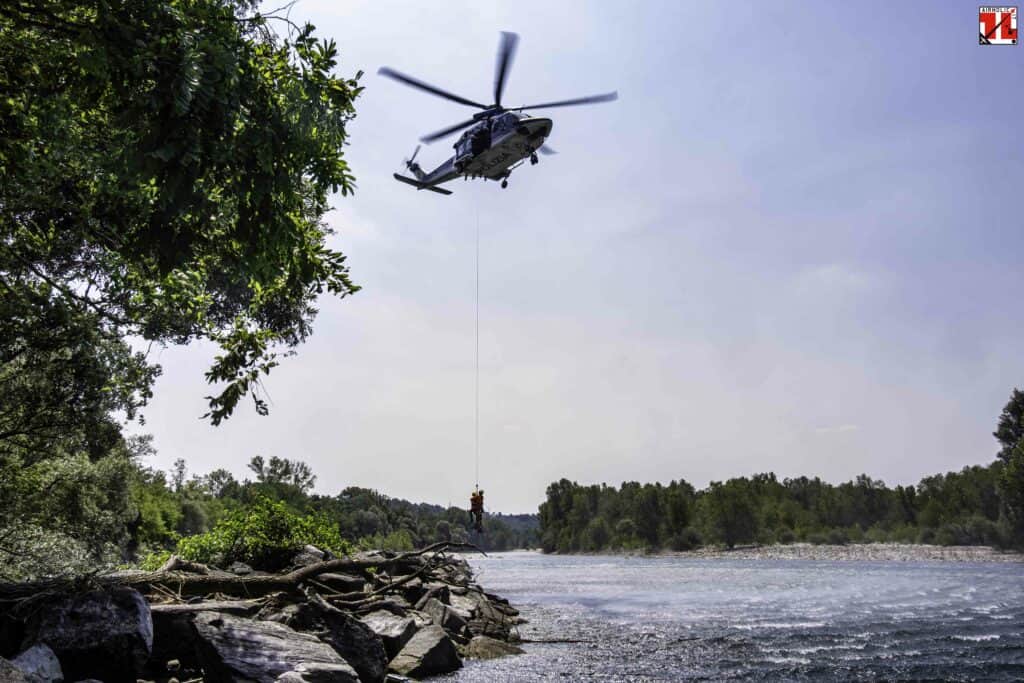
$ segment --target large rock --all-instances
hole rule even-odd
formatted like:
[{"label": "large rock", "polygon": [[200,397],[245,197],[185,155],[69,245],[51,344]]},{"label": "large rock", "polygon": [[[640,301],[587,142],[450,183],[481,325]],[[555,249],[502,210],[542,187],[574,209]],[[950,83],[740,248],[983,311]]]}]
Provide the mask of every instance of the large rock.
[{"label": "large rock", "polygon": [[23,672],[29,680],[44,682],[58,682],[64,679],[62,668],[57,657],[50,647],[44,644],[37,644],[26,650],[13,659],[11,663]]},{"label": "large rock", "polygon": [[435,625],[426,627],[415,634],[391,662],[389,668],[396,673],[417,678],[454,671],[462,666],[462,662],[454,645],[443,629]]},{"label": "large rock", "polygon": [[414,608],[422,611],[427,602],[431,599],[436,599],[444,604],[448,604],[450,599],[449,587],[441,583],[429,583],[424,585],[425,590],[419,599],[415,604]]},{"label": "large rock", "polygon": [[145,599],[135,590],[125,587],[115,587],[110,589],[96,590],[49,603],[37,611],[27,624],[24,644],[26,648],[38,643],[47,644],[59,658],[66,680],[73,681],[86,678],[96,678],[112,683],[119,681],[135,681],[150,655],[153,642],[153,628],[149,607]]},{"label": "large rock", "polygon": [[354,668],[363,683],[378,683],[386,677],[388,660],[381,637],[361,621],[341,611],[327,608],[311,603],[301,603],[287,606],[276,612],[265,616],[269,620],[284,624],[295,630],[314,635],[323,642],[331,646],[349,664]]},{"label": "large rock", "polygon": [[0,683],[31,683],[23,672],[6,659],[0,658]]},{"label": "large rock", "polygon": [[324,561],[325,557],[325,552],[311,545],[307,545],[291,559],[291,565],[297,567],[312,565]]},{"label": "large rock", "polygon": [[449,606],[466,621],[473,617],[477,609],[478,600],[466,595],[459,595],[452,593],[449,599]]},{"label": "large rock", "polygon": [[467,629],[467,622],[449,606],[442,603],[438,599],[431,598],[426,604],[423,611],[430,616],[434,623],[445,629],[449,634],[453,634],[461,638],[463,637]]},{"label": "large rock", "polygon": [[433,619],[428,615],[426,613],[414,610],[408,611],[408,616],[413,619],[415,625],[417,630],[434,623]]},{"label": "large rock", "polygon": [[508,640],[512,626],[518,623],[518,619],[508,616],[504,610],[509,608],[491,602],[481,591],[469,590],[465,597],[474,601],[475,605],[472,611],[472,618],[468,620],[468,626],[473,635],[480,636],[480,635],[492,637],[501,640]]},{"label": "large rock", "polygon": [[258,683],[273,683],[280,675],[294,670],[299,664],[347,664],[332,648],[311,635],[297,632],[282,624],[264,621],[257,621],[215,612],[199,612],[193,622],[196,634],[197,652],[207,683],[243,681],[254,681]]},{"label": "large rock", "polygon": [[345,664],[301,663],[294,670],[284,673],[276,679],[277,683],[360,683],[361,679],[353,668]]},{"label": "large rock", "polygon": [[472,638],[468,644],[464,649],[465,656],[469,658],[486,660],[514,654],[521,654],[525,651],[510,643],[492,638],[487,636],[477,636]]},{"label": "large rock", "polygon": [[362,577],[339,573],[324,573],[316,577],[317,581],[337,590],[344,592],[356,592],[363,591],[366,583]]},{"label": "large rock", "polygon": [[377,610],[361,617],[362,622],[381,638],[386,652],[389,658],[393,658],[413,636],[418,628],[412,618],[399,616],[385,610]]},{"label": "large rock", "polygon": [[150,680],[162,676],[168,671],[167,663],[172,660],[178,660],[178,667],[193,671],[200,666],[195,654],[196,633],[192,623],[192,614],[157,611],[152,612],[153,631],[154,635],[152,652],[143,677]]}]

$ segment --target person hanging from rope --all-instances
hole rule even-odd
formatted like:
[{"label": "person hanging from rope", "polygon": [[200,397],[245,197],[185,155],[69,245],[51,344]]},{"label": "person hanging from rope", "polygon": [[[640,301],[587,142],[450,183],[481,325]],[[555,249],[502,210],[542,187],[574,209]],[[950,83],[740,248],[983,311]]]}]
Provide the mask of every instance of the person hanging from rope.
[{"label": "person hanging from rope", "polygon": [[477,532],[483,532],[483,526],[482,522],[484,509],[484,491],[477,488],[472,493],[470,499],[470,522]]}]

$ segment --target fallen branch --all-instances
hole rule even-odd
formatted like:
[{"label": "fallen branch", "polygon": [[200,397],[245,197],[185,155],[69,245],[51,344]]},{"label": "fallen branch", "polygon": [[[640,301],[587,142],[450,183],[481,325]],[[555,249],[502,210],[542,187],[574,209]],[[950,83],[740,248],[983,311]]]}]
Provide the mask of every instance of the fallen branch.
[{"label": "fallen branch", "polygon": [[229,572],[209,569],[203,574],[174,570],[162,570],[116,575],[97,575],[82,579],[58,579],[21,583],[0,583],[0,600],[20,600],[44,592],[64,592],[114,586],[126,586],[149,592],[159,586],[170,590],[179,595],[205,595],[213,593],[244,596],[261,595],[277,591],[296,592],[304,582],[324,573],[348,570],[386,569],[407,563],[425,554],[453,548],[468,548],[486,554],[473,544],[440,542],[419,550],[399,554],[393,557],[369,558],[338,558],[301,567],[285,574],[254,575],[238,576]]},{"label": "fallen branch", "polygon": [[248,600],[236,600],[214,601],[179,604],[156,604],[150,606],[150,611],[155,614],[188,614],[205,611],[211,611],[245,615],[249,614],[266,604],[266,599],[250,599]]}]

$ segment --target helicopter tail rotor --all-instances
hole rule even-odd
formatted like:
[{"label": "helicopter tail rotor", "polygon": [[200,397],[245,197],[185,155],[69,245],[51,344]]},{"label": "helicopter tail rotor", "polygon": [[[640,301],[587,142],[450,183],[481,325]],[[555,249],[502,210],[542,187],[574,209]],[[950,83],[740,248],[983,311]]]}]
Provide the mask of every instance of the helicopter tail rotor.
[{"label": "helicopter tail rotor", "polygon": [[422,145],[417,145],[413,153],[410,158],[404,160],[405,167],[418,178],[422,178],[424,174],[419,164],[415,163],[415,159]]}]

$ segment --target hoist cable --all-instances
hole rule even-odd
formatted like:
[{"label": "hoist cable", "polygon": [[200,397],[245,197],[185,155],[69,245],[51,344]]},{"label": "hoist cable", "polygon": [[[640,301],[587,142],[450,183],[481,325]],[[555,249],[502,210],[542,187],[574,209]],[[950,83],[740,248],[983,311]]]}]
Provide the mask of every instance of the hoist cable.
[{"label": "hoist cable", "polygon": [[479,382],[480,368],[479,355],[479,318],[480,278],[480,247],[479,207],[477,207],[476,233],[475,248],[476,276],[475,317],[475,488],[479,491],[479,416],[480,412],[479,405]]}]

